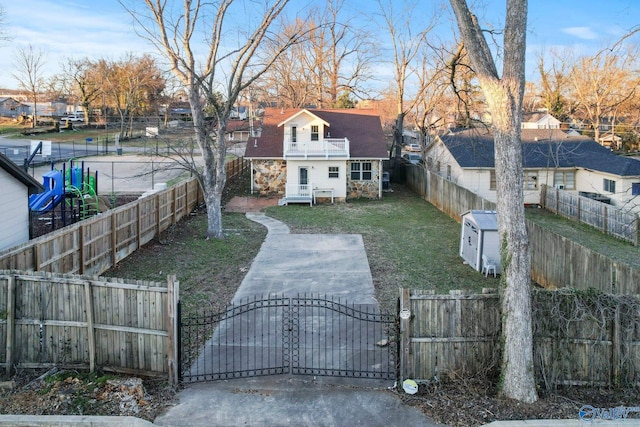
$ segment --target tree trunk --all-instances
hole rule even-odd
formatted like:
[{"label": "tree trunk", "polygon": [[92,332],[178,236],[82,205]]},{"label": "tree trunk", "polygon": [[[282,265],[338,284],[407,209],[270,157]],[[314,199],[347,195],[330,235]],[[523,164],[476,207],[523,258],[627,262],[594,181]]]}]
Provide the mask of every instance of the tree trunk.
[{"label": "tree trunk", "polygon": [[534,377],[531,308],[530,252],[524,212],[524,181],[521,134],[522,103],[524,94],[527,5],[527,0],[507,0],[507,11],[504,35],[503,72],[500,78],[488,44],[475,16],[471,14],[465,0],[449,0],[455,13],[459,28],[491,114],[494,134],[494,155],[497,187],[496,202],[503,274],[505,286],[501,293],[503,346],[502,353],[501,392],[506,397],[529,403],[538,400]]},{"label": "tree trunk", "polygon": [[188,90],[197,144],[202,154],[204,165],[200,181],[205,199],[207,214],[207,227],[206,238],[224,238],[222,223],[221,203],[223,190],[226,182],[226,170],[225,166],[226,148],[224,141],[225,127],[218,127],[216,132],[216,140],[211,141],[211,133],[205,120],[202,103],[198,90],[193,87]]},{"label": "tree trunk", "polygon": [[401,156],[401,152],[403,144],[403,131],[404,113],[400,112],[397,116],[396,121],[394,132],[394,138],[391,156],[392,158],[399,159]]}]

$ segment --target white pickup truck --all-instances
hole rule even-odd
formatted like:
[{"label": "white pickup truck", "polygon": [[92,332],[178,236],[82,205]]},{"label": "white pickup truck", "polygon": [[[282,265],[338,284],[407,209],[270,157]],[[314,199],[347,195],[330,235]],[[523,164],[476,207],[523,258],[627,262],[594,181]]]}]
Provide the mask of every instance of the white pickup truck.
[{"label": "white pickup truck", "polygon": [[60,120],[61,123],[65,124],[69,122],[84,122],[84,114],[80,113],[72,113],[62,117]]}]

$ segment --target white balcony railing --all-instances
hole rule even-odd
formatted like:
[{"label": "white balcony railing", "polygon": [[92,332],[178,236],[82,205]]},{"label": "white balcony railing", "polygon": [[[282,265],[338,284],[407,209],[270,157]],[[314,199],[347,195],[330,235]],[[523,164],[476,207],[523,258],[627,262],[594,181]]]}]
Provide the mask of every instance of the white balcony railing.
[{"label": "white balcony railing", "polygon": [[311,184],[286,184],[286,198],[312,198],[312,188]]},{"label": "white balcony railing", "polygon": [[349,156],[349,140],[346,138],[326,138],[319,141],[285,141],[284,153],[285,157],[325,157]]}]

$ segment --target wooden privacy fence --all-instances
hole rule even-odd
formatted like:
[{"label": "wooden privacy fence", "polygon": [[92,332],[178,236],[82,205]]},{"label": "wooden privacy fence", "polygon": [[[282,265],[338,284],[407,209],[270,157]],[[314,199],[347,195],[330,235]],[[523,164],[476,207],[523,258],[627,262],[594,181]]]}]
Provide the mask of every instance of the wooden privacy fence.
[{"label": "wooden privacy fence", "polygon": [[640,220],[637,214],[633,212],[626,212],[614,206],[586,197],[543,185],[541,191],[541,204],[548,210],[564,217],[590,225],[605,233],[630,242],[638,246],[638,231]]},{"label": "wooden privacy fence", "polygon": [[[560,385],[608,385],[635,386],[640,385],[640,299],[636,296],[615,296],[588,291],[562,290],[556,291],[536,290],[533,294],[534,363],[537,383],[550,388]],[[500,353],[501,311],[498,295],[494,293],[475,294],[453,291],[446,295],[437,295],[432,292],[401,289],[400,309],[409,309],[408,316],[400,316],[400,377],[423,381],[446,376],[465,376],[494,374],[500,365]]]},{"label": "wooden privacy fence", "polygon": [[[193,211],[196,206],[203,201],[203,196],[196,178],[192,178],[169,188],[51,233],[0,253],[0,269],[13,270],[98,275],[112,267],[142,246],[152,240]],[[226,164],[228,179],[235,177],[244,171],[250,163],[242,157]]]},{"label": "wooden privacy fence", "polygon": [[[427,381],[453,373],[464,376],[469,376],[499,367],[500,310],[497,295],[493,293],[467,295],[460,291],[452,291],[448,294],[436,295],[434,291],[400,289],[400,379],[409,378],[420,381]],[[403,319],[402,309],[408,310],[410,317]]]},{"label": "wooden privacy fence", "polygon": [[415,191],[422,197],[457,221],[461,222],[461,215],[466,212],[472,210],[495,210],[495,203],[491,202],[443,177],[427,170],[424,167],[416,165],[407,165],[406,170],[406,184]]},{"label": "wooden privacy fence", "polygon": [[[530,221],[526,221],[531,251],[531,272],[533,280],[547,288],[573,287],[582,289],[595,288],[605,292],[621,294],[640,294],[640,270],[625,263],[617,262],[606,256],[598,253],[538,225]],[[460,223],[462,213],[475,209],[496,209],[494,204],[442,177],[417,166],[407,167],[407,185],[428,201]]]},{"label": "wooden privacy fence", "polygon": [[568,287],[581,289],[594,288],[608,293],[623,294],[640,294],[640,270],[625,263],[614,262],[611,258],[583,246],[563,236],[558,235],[531,221],[527,221],[527,228],[530,244],[532,272],[532,280],[546,288],[553,288]]},{"label": "wooden privacy fence", "polygon": [[3,315],[0,321],[0,362],[5,368],[5,374],[9,375],[13,368],[45,368],[53,366],[93,370],[97,368],[118,372],[168,376],[172,383],[177,382],[177,330],[176,307],[178,299],[178,284],[173,276],[165,283],[136,281],[126,282],[121,279],[12,271],[0,271],[0,311]]},{"label": "wooden privacy fence", "polygon": [[99,275],[110,268],[190,213],[203,198],[195,178],[156,193],[32,240],[24,244],[0,254],[0,269],[28,270],[79,274]]}]

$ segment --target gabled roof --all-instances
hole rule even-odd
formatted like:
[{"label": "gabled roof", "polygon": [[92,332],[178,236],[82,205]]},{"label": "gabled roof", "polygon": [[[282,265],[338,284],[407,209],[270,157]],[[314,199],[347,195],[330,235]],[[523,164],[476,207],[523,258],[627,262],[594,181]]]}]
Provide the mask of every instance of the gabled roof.
[{"label": "gabled roof", "polygon": [[[521,134],[523,149],[523,164],[524,168],[548,169],[553,168],[583,168],[621,176],[640,176],[640,160],[619,156],[590,138],[583,136],[570,136],[558,129],[522,129]],[[462,168],[494,168],[494,142],[492,134],[487,130],[472,129],[440,136],[441,141]]]},{"label": "gabled roof", "polygon": [[310,115],[316,118],[321,120],[325,126],[330,126],[330,124],[323,120],[317,115],[307,109],[303,109],[296,113],[292,116],[287,118],[282,122],[278,124],[279,127],[284,125],[286,123],[294,120],[299,116],[300,116],[304,114]]},{"label": "gabled roof", "polygon": [[44,187],[37,181],[23,170],[7,157],[4,154],[0,153],[0,168],[3,169],[15,178],[26,186],[27,186],[29,190],[29,194],[45,191]]},{"label": "gabled roof", "polygon": [[[280,125],[303,111],[307,111],[327,123],[332,138],[348,138],[350,146],[350,158],[384,159],[389,158],[379,116],[374,110],[354,109],[289,109],[265,108],[262,120],[260,137],[250,137],[245,153],[246,158],[283,158],[284,132],[285,127]],[[256,129],[259,124],[255,124]]]},{"label": "gabled roof", "polygon": [[551,116],[549,113],[545,112],[536,111],[534,112],[524,112],[522,115],[522,122],[525,123],[536,123],[548,116],[556,120],[555,117]]}]

